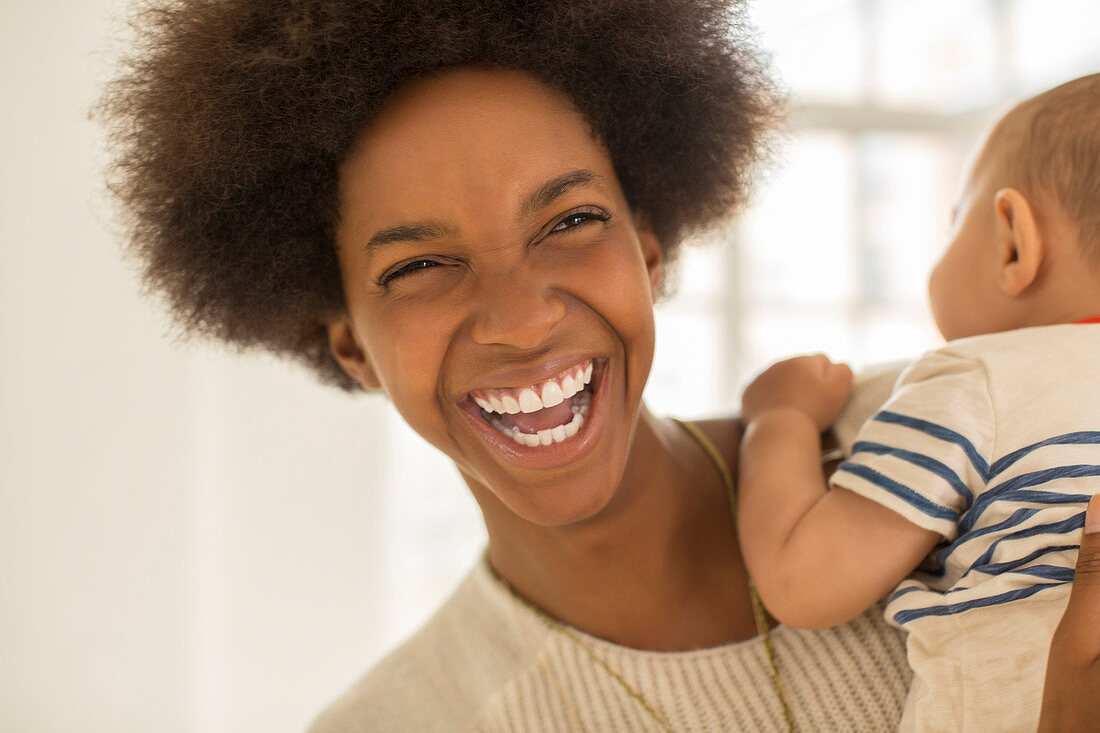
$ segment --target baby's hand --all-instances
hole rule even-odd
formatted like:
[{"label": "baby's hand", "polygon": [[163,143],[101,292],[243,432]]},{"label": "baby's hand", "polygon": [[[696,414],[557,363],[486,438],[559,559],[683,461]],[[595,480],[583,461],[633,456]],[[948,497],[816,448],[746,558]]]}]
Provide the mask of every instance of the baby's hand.
[{"label": "baby's hand", "polygon": [[742,415],[746,423],[768,410],[783,408],[793,408],[806,414],[822,432],[830,426],[848,397],[852,382],[852,373],[848,366],[835,363],[822,354],[816,354],[788,359],[774,364],[757,377],[745,390],[742,402]]}]

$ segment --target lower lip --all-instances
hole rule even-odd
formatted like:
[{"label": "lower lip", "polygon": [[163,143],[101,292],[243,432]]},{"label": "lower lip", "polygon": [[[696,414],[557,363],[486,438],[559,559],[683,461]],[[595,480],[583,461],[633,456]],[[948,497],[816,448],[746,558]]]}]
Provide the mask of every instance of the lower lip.
[{"label": "lower lip", "polygon": [[554,468],[570,464],[580,459],[592,450],[600,435],[606,419],[604,405],[607,384],[609,377],[606,361],[597,359],[594,363],[592,384],[594,385],[587,415],[578,433],[564,441],[546,446],[531,447],[519,444],[493,427],[481,417],[480,409],[471,399],[462,405],[462,412],[484,440],[500,452],[511,462],[524,468],[539,469]]}]

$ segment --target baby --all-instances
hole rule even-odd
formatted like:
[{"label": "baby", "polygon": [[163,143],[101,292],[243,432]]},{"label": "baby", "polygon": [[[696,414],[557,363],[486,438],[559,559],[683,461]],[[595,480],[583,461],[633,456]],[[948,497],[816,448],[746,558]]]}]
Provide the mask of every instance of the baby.
[{"label": "baby", "polygon": [[821,437],[849,395],[851,371],[820,356],[800,357],[774,365],[755,380],[744,393],[738,524],[745,560],[766,607],[780,622],[801,627],[830,627],[856,616],[893,589],[884,611],[890,621],[909,631],[908,652],[915,677],[902,719],[902,731],[1036,730],[1049,642],[1067,599],[1088,500],[1100,487],[1100,73],[1069,82],[1021,103],[994,126],[972,163],[954,215],[950,245],[929,278],[932,312],[947,345],[920,358],[901,375],[888,402],[860,431],[849,457],[826,484],[821,465]]}]

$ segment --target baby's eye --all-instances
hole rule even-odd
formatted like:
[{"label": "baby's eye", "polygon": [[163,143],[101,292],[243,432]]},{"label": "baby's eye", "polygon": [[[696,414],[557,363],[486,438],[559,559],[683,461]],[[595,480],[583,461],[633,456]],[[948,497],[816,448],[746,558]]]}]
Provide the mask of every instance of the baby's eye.
[{"label": "baby's eye", "polygon": [[378,284],[384,287],[396,279],[409,275],[417,271],[439,266],[442,263],[429,259],[414,259],[401,264],[384,273],[378,280]]}]

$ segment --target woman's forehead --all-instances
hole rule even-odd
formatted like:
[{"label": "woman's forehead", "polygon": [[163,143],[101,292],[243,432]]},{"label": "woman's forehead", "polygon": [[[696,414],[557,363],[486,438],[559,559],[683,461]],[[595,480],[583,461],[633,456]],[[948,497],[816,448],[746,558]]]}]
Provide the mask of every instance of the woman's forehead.
[{"label": "woman's forehead", "polygon": [[[594,180],[616,194],[620,190],[607,150],[593,136],[587,123],[562,94],[519,72],[462,70],[416,83],[393,98],[363,133],[341,169],[341,199],[345,215],[367,214],[374,218],[384,212],[423,205],[444,208],[486,204],[486,200],[520,207],[540,185],[572,171],[591,171]],[[404,211],[405,216],[422,212]]]}]

